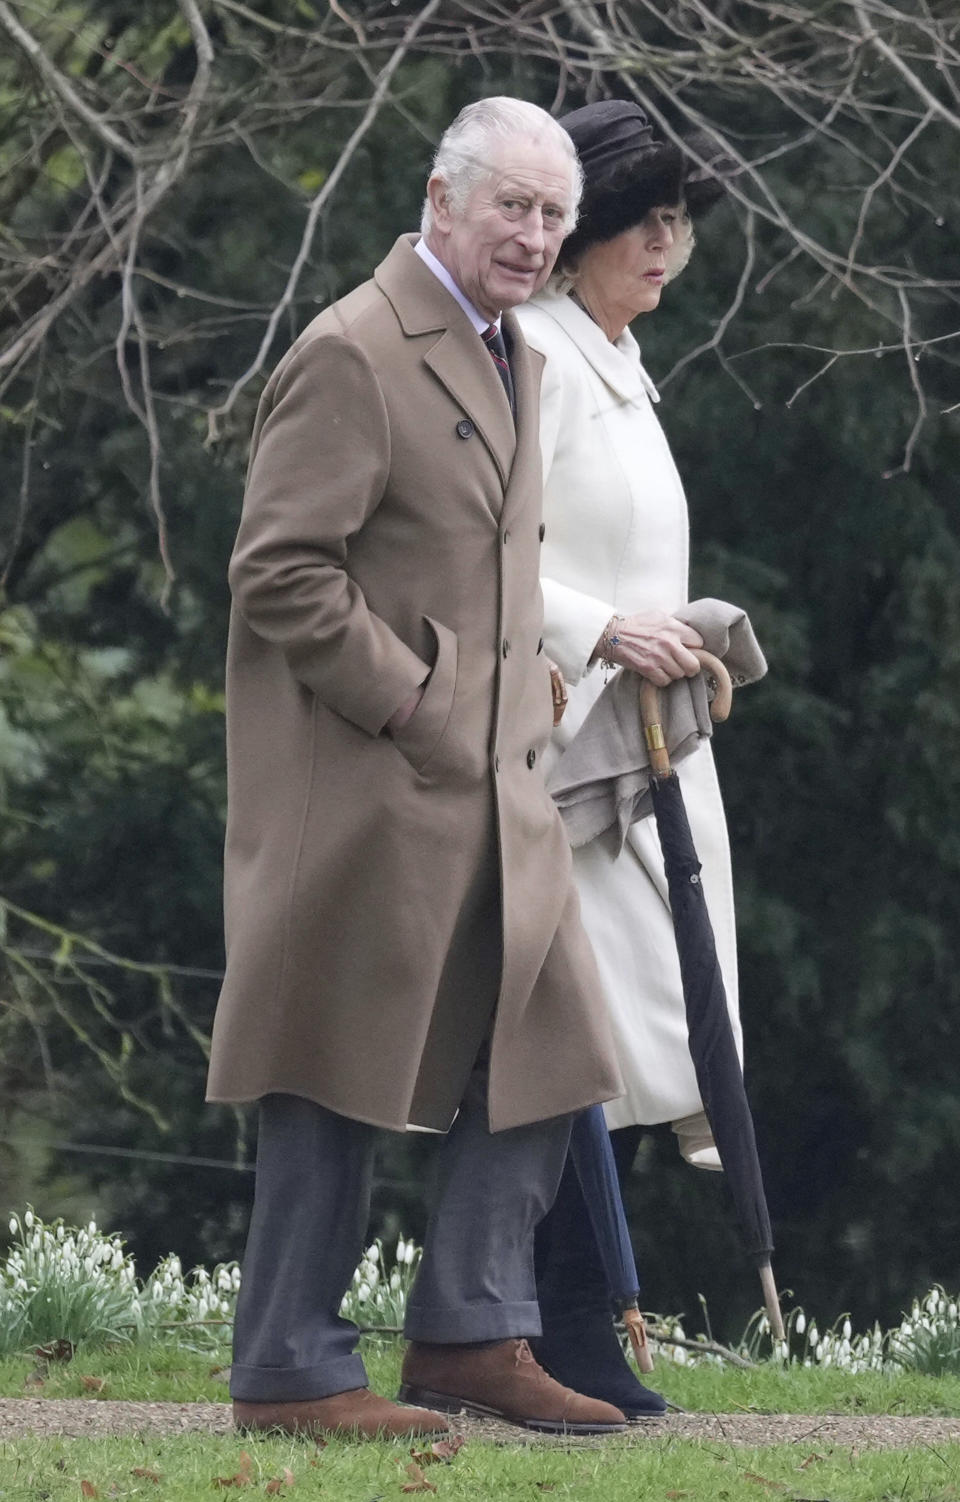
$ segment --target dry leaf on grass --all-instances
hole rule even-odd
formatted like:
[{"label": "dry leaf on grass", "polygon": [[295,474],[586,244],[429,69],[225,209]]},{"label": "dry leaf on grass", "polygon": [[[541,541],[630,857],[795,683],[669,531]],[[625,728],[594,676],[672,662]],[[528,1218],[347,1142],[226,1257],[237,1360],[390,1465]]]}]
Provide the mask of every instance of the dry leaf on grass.
[{"label": "dry leaf on grass", "polygon": [[105,1385],[105,1378],[89,1375],[85,1375],[81,1377],[81,1385],[85,1390],[93,1392],[101,1392]]},{"label": "dry leaf on grass", "polygon": [[131,1475],[137,1478],[144,1479],[159,1483],[161,1479],[161,1474],[147,1467],[136,1467],[131,1470]]},{"label": "dry leaf on grass", "polygon": [[410,1453],[414,1461],[422,1466],[439,1462],[451,1462],[466,1442],[464,1436],[455,1436],[451,1439],[433,1443],[428,1450],[421,1451],[411,1448]]},{"label": "dry leaf on grass", "polygon": [[799,1469],[806,1469],[814,1463],[824,1461],[826,1457],[818,1452],[812,1452],[799,1464]]},{"label": "dry leaf on grass", "polygon": [[33,1349],[32,1354],[45,1361],[57,1361],[68,1362],[73,1358],[75,1347],[71,1341],[64,1339],[59,1339]]},{"label": "dry leaf on grass", "polygon": [[744,1478],[750,1481],[763,1486],[771,1490],[782,1491],[788,1490],[788,1487],[784,1484],[750,1471],[743,1471]]},{"label": "dry leaf on grass", "polygon": [[403,1485],[401,1489],[403,1493],[437,1492],[437,1487],[426,1478],[423,1471],[416,1461],[411,1461],[405,1468],[405,1472],[412,1479],[408,1483]]},{"label": "dry leaf on grass", "polygon": [[212,1484],[215,1488],[243,1487],[252,1484],[253,1478],[252,1472],[253,1468],[252,1460],[248,1452],[242,1451],[237,1472],[231,1477],[217,1477],[213,1479]]},{"label": "dry leaf on grass", "polygon": [[80,1487],[82,1496],[88,1498],[96,1498],[100,1495],[95,1485],[87,1480],[81,1480]]},{"label": "dry leaf on grass", "polygon": [[285,1467],[281,1477],[271,1479],[266,1485],[265,1490],[268,1495],[277,1495],[284,1487],[289,1488],[293,1487],[295,1480],[294,1474],[289,1468]]}]

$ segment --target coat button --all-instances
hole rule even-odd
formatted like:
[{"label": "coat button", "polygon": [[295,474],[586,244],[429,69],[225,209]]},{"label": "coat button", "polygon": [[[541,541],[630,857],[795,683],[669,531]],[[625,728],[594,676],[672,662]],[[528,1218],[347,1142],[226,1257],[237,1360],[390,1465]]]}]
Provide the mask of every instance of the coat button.
[{"label": "coat button", "polygon": [[506,659],[510,651],[510,643],[508,639],[504,638],[502,642],[502,657]]},{"label": "coat button", "polygon": [[469,420],[464,418],[459,421],[456,425],[456,434],[462,439],[467,439],[471,437],[475,431],[473,423]]},{"label": "coat button", "polygon": [[526,760],[528,768],[532,769],[535,765],[537,757],[535,749],[529,749],[527,755]]},{"label": "coat button", "polygon": [[544,540],[545,534],[545,524],[541,523],[539,527],[539,539],[541,543]]},{"label": "coat button", "polygon": [[538,642],[536,653],[538,655],[543,652],[544,641],[542,637],[541,637]]}]

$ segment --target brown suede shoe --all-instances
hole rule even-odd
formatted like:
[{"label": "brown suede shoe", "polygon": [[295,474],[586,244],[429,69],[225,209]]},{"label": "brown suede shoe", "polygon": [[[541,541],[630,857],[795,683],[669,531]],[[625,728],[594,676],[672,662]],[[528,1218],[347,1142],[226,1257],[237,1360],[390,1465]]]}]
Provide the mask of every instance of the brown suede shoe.
[{"label": "brown suede shoe", "polygon": [[367,1438],[411,1438],[446,1433],[450,1426],[440,1413],[417,1408],[403,1407],[364,1388],[358,1388],[322,1398],[302,1401],[260,1403],[235,1400],[233,1404],[234,1427],[244,1432],[278,1431],[315,1437],[352,1436]]},{"label": "brown suede shoe", "polygon": [[400,1400],[421,1403],[449,1412],[465,1412],[495,1417],[538,1432],[581,1434],[621,1432],[627,1425],[623,1413],[612,1405],[584,1396],[558,1383],[537,1363],[526,1339],[510,1339],[497,1342],[469,1345],[409,1344],[402,1364]]}]

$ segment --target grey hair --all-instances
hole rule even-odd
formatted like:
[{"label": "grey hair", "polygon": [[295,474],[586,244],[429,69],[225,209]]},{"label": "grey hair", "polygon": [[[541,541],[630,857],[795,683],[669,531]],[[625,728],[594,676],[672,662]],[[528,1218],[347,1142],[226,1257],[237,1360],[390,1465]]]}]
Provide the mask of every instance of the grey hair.
[{"label": "grey hair", "polygon": [[[583,191],[583,174],[572,139],[551,115],[531,102],[506,96],[495,96],[477,101],[464,107],[442,136],[433,163],[431,175],[440,177],[446,183],[451,210],[462,215],[472,191],[489,177],[496,144],[515,141],[519,137],[536,139],[542,137],[555,143],[571,162],[571,209],[565,233],[575,228],[577,208]],[[422,210],[421,233],[425,236],[434,228],[431,203],[426,197]]]},{"label": "grey hair", "polygon": [[[676,278],[686,267],[690,260],[696,241],[693,222],[688,212],[681,205],[681,216],[678,221],[672,244],[665,254],[665,272],[663,280],[664,285]],[[579,278],[584,258],[589,254],[589,244],[577,256],[564,260],[562,249],[556,266],[547,283],[547,290],[557,296],[566,295],[575,289]]]}]

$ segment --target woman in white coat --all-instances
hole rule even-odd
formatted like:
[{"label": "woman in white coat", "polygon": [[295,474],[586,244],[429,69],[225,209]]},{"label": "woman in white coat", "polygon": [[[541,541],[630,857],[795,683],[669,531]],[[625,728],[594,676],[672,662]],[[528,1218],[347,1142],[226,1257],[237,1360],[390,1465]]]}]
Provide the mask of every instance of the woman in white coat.
[{"label": "woman in white coat", "polygon": [[[664,283],[686,263],[692,246],[691,218],[723,191],[678,148],[656,140],[643,110],[627,102],[602,100],[561,119],[577,145],[586,180],[580,223],[563,250],[551,285],[520,312],[525,338],[546,357],[541,399],[545,531],[542,556],[546,651],[562,669],[570,698],[551,753],[556,758],[580,727],[611,669],[639,672],[660,685],[700,670],[690,648],[702,644],[697,632],[674,616],[688,599],[688,523],[683,488],[653,406],[659,399],[627,324],[658,306]],[[708,1169],[720,1166],[701,1101],[689,1052],[679,966],[655,821],[633,824],[623,848],[604,836],[573,852],[584,922],[596,951],[627,1091],[605,1109],[621,1174],[629,1171],[644,1125],[671,1122],[686,1161]],[[557,1203],[538,1233],[538,1292],[544,1324],[537,1357],[560,1381],[614,1403],[636,1419],[664,1411],[664,1400],[638,1382],[623,1357],[611,1323],[609,1300],[577,1178],[568,1164]],[[733,897],[727,831],[711,751],[707,744],[683,762],[679,771],[738,1044],[739,1026]]]}]

